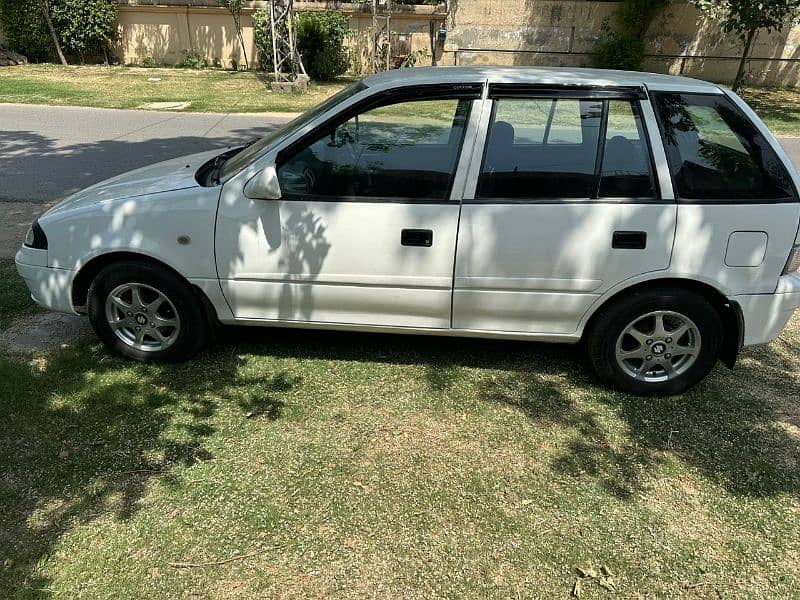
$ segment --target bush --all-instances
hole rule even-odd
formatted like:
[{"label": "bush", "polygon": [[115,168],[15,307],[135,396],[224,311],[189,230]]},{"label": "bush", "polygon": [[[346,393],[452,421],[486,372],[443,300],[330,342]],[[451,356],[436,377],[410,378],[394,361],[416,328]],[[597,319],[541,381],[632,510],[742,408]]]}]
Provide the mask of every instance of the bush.
[{"label": "bush", "polygon": [[54,57],[54,52],[52,40],[48,32],[38,4],[29,0],[0,0],[0,22],[7,44],[10,48],[27,56],[30,61],[34,62],[51,61]]},{"label": "bush", "polygon": [[[348,31],[348,17],[334,9],[321,12],[305,12],[295,15],[295,22],[297,46],[308,74],[312,79],[320,81],[331,80],[346,72],[350,64],[350,59],[344,47],[345,37]],[[272,46],[269,12],[265,10],[259,10],[253,15],[254,39],[258,52],[260,69],[269,71],[273,69]]]},{"label": "bush", "polygon": [[257,51],[259,66],[262,70],[269,71],[273,70],[272,43],[269,10],[265,9],[259,9],[252,15],[254,41]]},{"label": "bush", "polygon": [[613,31],[606,20],[603,24],[603,37],[596,47],[594,57],[595,65],[601,68],[629,70],[640,70],[645,56],[645,43],[642,37],[627,31]]},{"label": "bush", "polygon": [[57,0],[52,3],[52,18],[54,26],[64,47],[67,51],[77,53],[83,61],[86,54],[105,54],[111,43],[117,39],[117,2],[113,0]]},{"label": "bush", "polygon": [[306,70],[312,79],[324,81],[333,79],[345,73],[349,66],[349,58],[343,46],[348,29],[348,17],[336,10],[327,10],[323,12],[311,12],[297,14],[296,21],[297,45],[302,57]]}]

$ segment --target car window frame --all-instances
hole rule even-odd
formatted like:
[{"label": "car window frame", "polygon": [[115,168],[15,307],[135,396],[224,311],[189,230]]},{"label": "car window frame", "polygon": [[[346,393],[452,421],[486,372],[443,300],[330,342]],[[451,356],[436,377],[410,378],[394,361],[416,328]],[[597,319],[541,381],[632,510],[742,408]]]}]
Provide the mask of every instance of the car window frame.
[{"label": "car window frame", "polygon": [[[651,102],[658,130],[658,135],[665,152],[667,172],[672,186],[676,203],[688,205],[747,205],[799,203],[800,199],[795,181],[781,154],[770,139],[753,119],[742,108],[734,99],[721,91],[717,93],[705,91],[659,89],[651,91]],[[663,123],[659,113],[658,100],[658,95],[677,95],[685,96],[699,96],[709,98],[719,98],[727,101],[731,108],[743,119],[750,123],[756,133],[763,138],[766,143],[775,154],[777,163],[782,167],[791,186],[792,195],[782,198],[690,198],[682,197],[674,171]]]},{"label": "car window frame", "polygon": [[480,101],[484,92],[484,83],[466,83],[433,84],[395,87],[377,92],[352,104],[343,110],[331,116],[317,126],[277,151],[275,158],[276,170],[280,169],[283,164],[314,143],[334,131],[337,127],[358,115],[380,107],[412,101],[445,100],[463,100],[469,102],[463,130],[456,153],[448,188],[444,198],[387,197],[371,196],[347,196],[299,195],[285,196],[282,201],[376,203],[424,204],[435,205],[459,203],[460,199],[453,199],[453,191],[457,186],[457,178],[464,152],[468,150],[467,138],[470,133],[470,125],[474,117],[475,101]]},{"label": "car window frame", "polygon": [[[567,85],[559,86],[534,84],[490,83],[485,101],[490,105],[481,128],[482,135],[480,157],[470,168],[474,171],[471,175],[472,193],[462,201],[467,204],[667,204],[675,203],[673,199],[667,198],[654,152],[653,141],[644,105],[650,101],[647,91],[643,86],[603,86]],[[603,103],[595,167],[593,193],[591,198],[569,198],[565,197],[525,198],[478,197],[478,190],[487,155],[492,126],[495,120],[498,100],[511,99],[595,100]],[[653,196],[643,197],[598,197],[601,178],[607,131],[609,102],[613,100],[629,101],[634,105],[640,120],[644,141],[643,148],[647,153],[649,172],[654,192]]]}]

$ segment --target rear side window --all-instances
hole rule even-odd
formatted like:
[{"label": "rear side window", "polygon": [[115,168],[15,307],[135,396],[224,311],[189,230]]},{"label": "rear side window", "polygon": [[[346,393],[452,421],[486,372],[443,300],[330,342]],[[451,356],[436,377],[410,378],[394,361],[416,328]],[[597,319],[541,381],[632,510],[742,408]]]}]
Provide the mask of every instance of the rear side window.
[{"label": "rear side window", "polygon": [[795,194],[788,173],[772,148],[746,116],[726,96],[692,94],[654,93],[653,97],[677,194],[681,199],[718,201],[735,200],[765,200],[780,201],[794,198]]},{"label": "rear side window", "polygon": [[478,187],[478,198],[520,198],[531,199],[554,198],[592,198],[595,191],[595,176],[599,137],[603,113],[603,102],[599,100],[502,98],[496,101],[494,116],[488,138],[483,168]]},{"label": "rear side window", "polygon": [[508,199],[652,199],[656,197],[649,150],[638,104],[630,100],[577,99],[571,98],[516,98],[496,99],[477,194],[477,198]]},{"label": "rear side window", "polygon": [[655,196],[655,187],[651,171],[650,157],[638,104],[627,101],[611,100],[609,106],[599,193],[599,198],[650,198]]}]

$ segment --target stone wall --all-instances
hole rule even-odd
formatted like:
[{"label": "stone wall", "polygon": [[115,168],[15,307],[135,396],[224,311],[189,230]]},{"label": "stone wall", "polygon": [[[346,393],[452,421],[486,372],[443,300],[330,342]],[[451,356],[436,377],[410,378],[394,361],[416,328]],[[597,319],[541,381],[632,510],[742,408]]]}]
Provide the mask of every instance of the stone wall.
[{"label": "stone wall", "polygon": [[[479,65],[524,65],[591,66],[593,47],[600,37],[603,20],[611,16],[618,3],[585,0],[450,0],[448,20],[449,33],[442,64]],[[644,68],[652,71],[691,76],[713,81],[730,83],[735,75],[742,47],[737,37],[723,34],[713,23],[706,22],[697,10],[688,3],[678,1],[665,10],[652,26],[647,37],[647,56]],[[800,26],[773,34],[759,33],[748,68],[749,82],[768,85],[795,86],[800,84]]]}]

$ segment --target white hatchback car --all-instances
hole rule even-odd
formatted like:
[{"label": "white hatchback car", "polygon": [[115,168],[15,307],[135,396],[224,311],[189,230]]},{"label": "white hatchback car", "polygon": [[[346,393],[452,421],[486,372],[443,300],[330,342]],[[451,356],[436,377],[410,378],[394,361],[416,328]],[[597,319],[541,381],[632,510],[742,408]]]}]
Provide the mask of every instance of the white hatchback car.
[{"label": "white hatchback car", "polygon": [[403,70],[365,78],[251,146],[181,158],[118,176],[71,196],[36,220],[15,260],[37,303],[54,310],[88,315],[98,335],[114,352],[138,360],[185,360],[206,344],[213,323],[265,325],[503,338],[572,343],[584,340],[599,377],[622,390],[642,395],[681,393],[704,377],[719,359],[732,367],[741,347],[775,340],[800,303],[800,179],[786,154],[756,114],[735,94],[705,82],[650,74],[574,69],[439,68]]}]

